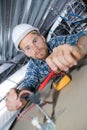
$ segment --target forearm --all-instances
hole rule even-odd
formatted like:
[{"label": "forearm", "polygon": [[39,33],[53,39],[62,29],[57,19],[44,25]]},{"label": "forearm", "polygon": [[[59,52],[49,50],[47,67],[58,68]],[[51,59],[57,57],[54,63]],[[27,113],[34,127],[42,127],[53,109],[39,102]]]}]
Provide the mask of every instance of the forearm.
[{"label": "forearm", "polygon": [[87,55],[87,34],[86,36],[82,36],[81,39],[80,37],[77,43],[77,45],[81,52],[83,56]]}]

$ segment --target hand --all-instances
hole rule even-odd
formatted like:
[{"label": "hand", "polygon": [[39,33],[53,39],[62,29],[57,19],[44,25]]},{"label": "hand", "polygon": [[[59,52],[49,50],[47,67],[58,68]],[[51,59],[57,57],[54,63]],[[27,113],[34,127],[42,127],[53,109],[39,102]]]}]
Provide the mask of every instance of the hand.
[{"label": "hand", "polygon": [[54,71],[62,70],[63,71],[68,71],[68,69],[75,65],[77,65],[77,61],[81,59],[82,57],[82,55],[78,47],[76,46],[72,46],[68,44],[63,44],[65,45],[61,45],[55,48],[54,49],[51,55],[49,55],[46,59],[46,61],[50,68]]},{"label": "hand", "polygon": [[6,106],[9,111],[13,111],[17,110],[22,107],[22,103],[18,97],[18,96],[17,92],[15,88],[11,88],[9,92],[7,93],[6,98]]}]

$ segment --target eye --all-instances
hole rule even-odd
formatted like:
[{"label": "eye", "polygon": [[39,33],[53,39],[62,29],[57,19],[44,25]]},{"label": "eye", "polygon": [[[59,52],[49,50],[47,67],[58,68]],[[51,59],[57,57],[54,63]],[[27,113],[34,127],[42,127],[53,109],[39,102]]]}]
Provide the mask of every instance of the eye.
[{"label": "eye", "polygon": [[30,47],[28,45],[25,49],[26,51],[30,50]]},{"label": "eye", "polygon": [[33,41],[33,43],[36,43],[37,42],[37,38],[36,37]]}]

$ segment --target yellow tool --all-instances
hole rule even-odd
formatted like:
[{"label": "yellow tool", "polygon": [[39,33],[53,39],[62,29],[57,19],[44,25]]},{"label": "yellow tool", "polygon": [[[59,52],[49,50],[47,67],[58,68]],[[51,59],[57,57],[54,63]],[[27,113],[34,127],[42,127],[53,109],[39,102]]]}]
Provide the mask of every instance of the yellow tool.
[{"label": "yellow tool", "polygon": [[66,86],[71,80],[71,77],[69,75],[65,74],[59,81],[55,83],[54,81],[53,83],[53,87],[59,91],[60,90]]}]

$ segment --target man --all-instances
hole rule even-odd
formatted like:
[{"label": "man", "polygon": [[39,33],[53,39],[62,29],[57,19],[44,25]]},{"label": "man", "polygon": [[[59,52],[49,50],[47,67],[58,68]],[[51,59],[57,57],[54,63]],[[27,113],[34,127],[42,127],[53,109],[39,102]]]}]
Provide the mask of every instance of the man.
[{"label": "man", "polygon": [[[58,36],[54,38],[52,38],[47,44],[45,38],[41,35],[40,34],[38,29],[34,27],[27,24],[20,24],[15,27],[12,34],[12,39],[17,50],[21,51],[30,58],[27,69],[24,81],[23,82],[22,86],[26,89],[26,88],[32,91],[35,91],[40,78],[41,77],[46,77],[52,69],[53,70],[56,72],[59,70],[68,71],[68,69],[77,64],[77,61],[84,57],[87,53],[87,47],[86,43],[87,39],[87,31],[81,32],[80,32],[77,34],[70,35],[64,36]],[[8,109],[8,110],[13,111],[19,109],[23,106],[23,102],[18,98],[18,94],[15,88],[13,88],[8,92],[6,100],[6,105]]]}]

